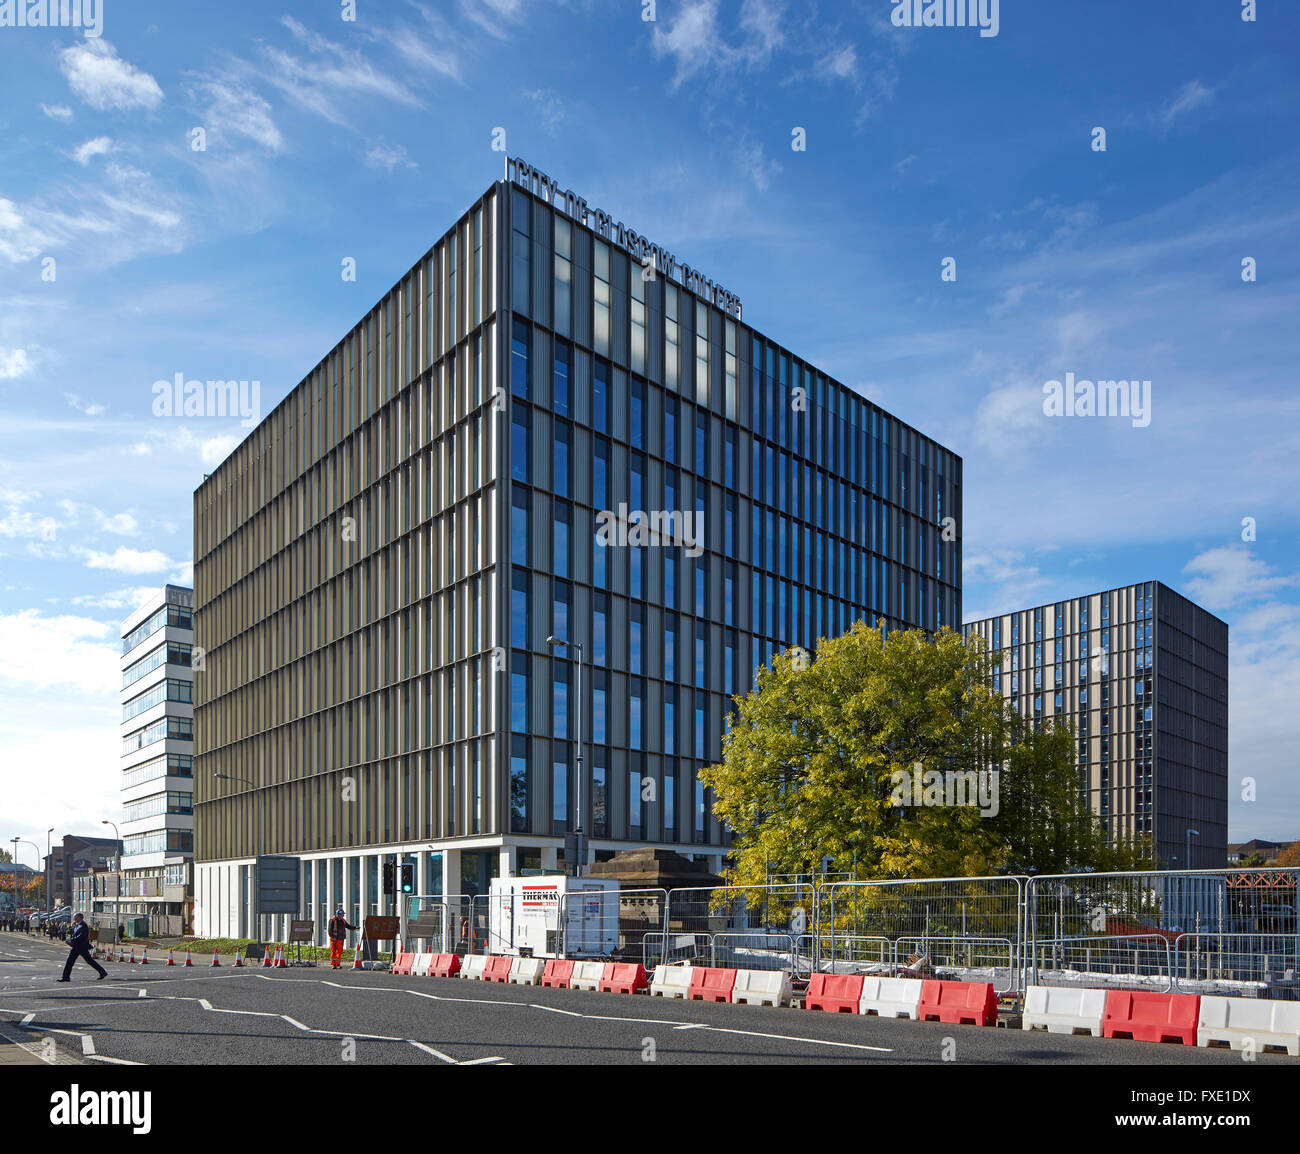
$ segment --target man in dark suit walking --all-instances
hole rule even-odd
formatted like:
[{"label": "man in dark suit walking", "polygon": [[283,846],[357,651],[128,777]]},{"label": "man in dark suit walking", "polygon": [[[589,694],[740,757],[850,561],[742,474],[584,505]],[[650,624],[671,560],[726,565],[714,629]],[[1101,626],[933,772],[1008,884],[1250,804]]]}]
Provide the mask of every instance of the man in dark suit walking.
[{"label": "man in dark suit walking", "polygon": [[89,947],[89,928],[80,912],[72,917],[72,932],[69,940],[70,950],[60,982],[69,982],[72,968],[77,958],[81,957],[99,973],[99,981],[108,976],[107,971],[94,960]]}]

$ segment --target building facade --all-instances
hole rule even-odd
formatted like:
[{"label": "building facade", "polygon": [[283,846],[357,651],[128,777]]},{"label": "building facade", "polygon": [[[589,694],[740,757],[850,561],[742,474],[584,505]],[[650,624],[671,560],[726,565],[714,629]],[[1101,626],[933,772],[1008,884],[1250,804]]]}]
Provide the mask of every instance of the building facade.
[{"label": "building facade", "polygon": [[[100,870],[106,870],[115,864],[123,844],[115,839],[85,836],[65,835],[60,845],[53,847],[46,861],[46,872],[52,897],[52,906],[57,909],[74,902],[81,880]],[[89,912],[88,905],[83,912]]]},{"label": "building facade", "polygon": [[95,913],[115,914],[124,926],[128,917],[149,915],[153,933],[178,933],[192,922],[194,661],[193,590],[169,584],[159,590],[121,623],[122,707],[122,751],[120,765],[123,808],[118,823],[123,842],[122,862],[94,877],[89,895]]},{"label": "building facade", "polygon": [[581,822],[599,859],[635,844],[687,852],[717,872],[728,847],[697,770],[718,760],[731,695],[749,690],[754,670],[782,648],[839,634],[861,617],[931,630],[960,623],[961,460],[743,323],[736,298],[521,163],[510,162],[507,178],[493,185],[195,492],[196,634],[208,664],[196,683],[197,921],[201,933],[248,933],[253,855],[282,852],[303,860],[301,908],[318,922],[341,903],[353,920],[386,908],[378,885],[383,861],[412,861],[421,894],[485,893],[492,876],[563,867],[564,833],[576,827],[576,645],[582,645],[585,756]]},{"label": "building facade", "polygon": [[1161,868],[1190,868],[1201,869],[1227,865],[1228,759],[1228,625],[1160,582],[1146,582],[967,623],[964,632],[978,635],[1003,658],[994,683],[1025,717],[1064,719],[1075,730],[1081,790],[1113,838],[1150,836]]}]

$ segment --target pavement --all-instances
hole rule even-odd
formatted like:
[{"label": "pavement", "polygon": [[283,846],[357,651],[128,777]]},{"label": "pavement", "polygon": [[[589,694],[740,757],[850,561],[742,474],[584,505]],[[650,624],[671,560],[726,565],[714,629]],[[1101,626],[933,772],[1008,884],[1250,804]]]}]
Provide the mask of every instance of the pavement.
[{"label": "pavement", "polygon": [[[68,950],[60,943],[0,933],[0,1061],[168,1065],[328,1065],[346,1062],[383,1065],[616,1064],[903,1064],[956,1063],[1242,1067],[1241,1055],[1231,1051],[876,1018],[767,1007],[714,1004],[415,977],[323,967],[270,970],[221,966],[167,967],[165,955],[146,966],[103,962],[111,976],[103,982],[81,961],[68,985],[56,983]],[[1256,1066],[1300,1065],[1300,1059],[1268,1054],[1257,1057]]]}]

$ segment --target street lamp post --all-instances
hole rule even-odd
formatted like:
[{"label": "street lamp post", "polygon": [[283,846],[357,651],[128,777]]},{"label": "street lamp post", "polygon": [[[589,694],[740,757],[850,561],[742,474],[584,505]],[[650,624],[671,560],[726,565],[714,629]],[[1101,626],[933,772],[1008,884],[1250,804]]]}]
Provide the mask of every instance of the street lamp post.
[{"label": "street lamp post", "polygon": [[546,643],[553,648],[575,648],[577,653],[576,759],[576,800],[577,818],[575,831],[578,857],[574,870],[574,877],[581,877],[583,873],[585,850],[583,831],[584,812],[583,799],[583,672],[582,643],[562,640],[550,635]]},{"label": "street lamp post", "polygon": [[256,791],[257,808],[255,817],[256,823],[254,842],[253,894],[252,898],[256,943],[260,948],[262,944],[262,929],[260,903],[258,890],[257,863],[260,856],[262,825],[262,816],[261,809],[262,803],[261,792],[254,781],[246,777],[224,773],[214,773],[214,779],[238,782],[246,784]]},{"label": "street lamp post", "polygon": [[54,827],[50,827],[47,831],[47,853],[45,859],[45,883],[44,887],[45,893],[45,906],[48,911],[53,909],[50,890],[50,862],[52,853],[51,838]]},{"label": "street lamp post", "polygon": [[1191,838],[1200,836],[1199,831],[1194,829],[1188,828],[1186,831],[1186,853],[1185,866],[1189,871],[1191,868]]},{"label": "street lamp post", "polygon": [[115,943],[120,944],[123,925],[121,919],[122,915],[123,881],[122,860],[124,845],[118,827],[114,822],[103,819],[101,823],[112,826],[119,847],[116,855],[117,861],[117,895],[116,908],[114,916],[114,937]]},{"label": "street lamp post", "polygon": [[39,858],[39,846],[28,840],[15,837],[11,839],[14,846],[13,858],[15,887],[15,916],[17,913],[19,894],[18,881],[18,870],[17,849],[18,843],[31,845]]}]

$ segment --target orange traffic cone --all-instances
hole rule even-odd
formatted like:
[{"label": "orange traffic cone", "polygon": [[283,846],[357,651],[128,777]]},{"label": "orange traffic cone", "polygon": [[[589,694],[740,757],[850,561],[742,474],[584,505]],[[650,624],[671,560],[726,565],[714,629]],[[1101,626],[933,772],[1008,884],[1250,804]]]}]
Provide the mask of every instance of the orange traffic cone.
[{"label": "orange traffic cone", "polygon": [[234,965],[235,968],[242,968],[244,965],[241,950],[237,948]]},{"label": "orange traffic cone", "polygon": [[213,957],[212,958],[211,967],[219,967],[220,965],[217,949],[214,947]]},{"label": "orange traffic cone", "polygon": [[130,951],[130,956],[128,960],[130,964],[136,964],[136,960],[134,954],[134,948],[132,947]]},{"label": "orange traffic cone", "polygon": [[187,946],[184,967],[192,967],[193,965],[190,949]]},{"label": "orange traffic cone", "polygon": [[176,964],[174,960],[174,949],[169,949],[169,958],[166,966],[174,967]]},{"label": "orange traffic cone", "polygon": [[274,964],[275,968],[288,968],[284,957],[283,947],[277,947]]},{"label": "orange traffic cone", "polygon": [[363,966],[361,958],[361,949],[359,943],[355,950],[353,970],[362,970]]},{"label": "orange traffic cone", "polygon": [[143,955],[140,964],[148,964],[149,960],[147,956],[147,946],[143,951]]},{"label": "orange traffic cone", "polygon": [[272,952],[269,946],[263,946],[263,955],[262,968],[272,968]]}]

